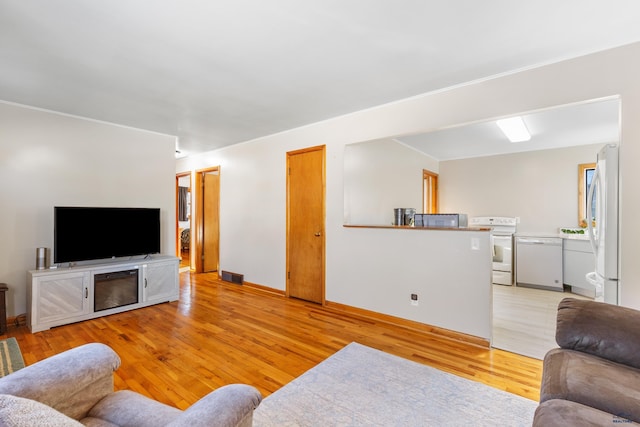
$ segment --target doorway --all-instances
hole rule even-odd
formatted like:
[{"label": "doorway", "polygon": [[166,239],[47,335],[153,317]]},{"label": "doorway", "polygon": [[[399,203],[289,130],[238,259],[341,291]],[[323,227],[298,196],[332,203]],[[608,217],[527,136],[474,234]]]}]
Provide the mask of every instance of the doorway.
[{"label": "doorway", "polygon": [[438,213],[438,174],[432,172],[425,169],[423,169],[423,213],[432,213],[430,214]]},{"label": "doorway", "polygon": [[192,237],[194,240],[193,248],[194,252],[195,270],[196,273],[213,272],[219,271],[219,205],[220,183],[220,167],[213,167],[196,171],[195,182],[196,180],[196,203],[194,227],[195,233]]},{"label": "doorway", "polygon": [[180,260],[180,271],[189,271],[191,268],[191,193],[191,172],[176,174],[176,255]]},{"label": "doorway", "polygon": [[324,305],[325,290],[325,146],[318,146],[287,153],[287,281],[286,292],[287,296]]}]

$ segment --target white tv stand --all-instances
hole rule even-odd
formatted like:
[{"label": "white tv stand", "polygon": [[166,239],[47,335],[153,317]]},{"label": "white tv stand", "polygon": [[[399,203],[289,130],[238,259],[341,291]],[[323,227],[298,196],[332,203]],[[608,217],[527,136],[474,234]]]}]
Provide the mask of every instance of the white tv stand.
[{"label": "white tv stand", "polygon": [[[32,270],[28,272],[27,306],[27,325],[31,332],[38,332],[62,325],[104,316],[169,301],[179,300],[179,284],[178,273],[179,261],[177,257],[156,255],[151,257],[101,263],[80,265],[71,267],[40,270]],[[100,274],[138,269],[137,302],[122,306],[96,311],[94,309],[94,276]]]}]

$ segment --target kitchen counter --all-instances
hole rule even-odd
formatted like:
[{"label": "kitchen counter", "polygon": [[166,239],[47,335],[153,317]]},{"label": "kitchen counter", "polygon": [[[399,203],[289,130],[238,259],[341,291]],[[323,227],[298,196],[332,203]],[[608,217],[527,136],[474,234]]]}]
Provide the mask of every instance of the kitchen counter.
[{"label": "kitchen counter", "polygon": [[563,237],[558,234],[560,233],[546,232],[518,232],[514,234],[514,237],[518,237],[539,238],[556,238]]},{"label": "kitchen counter", "polygon": [[558,232],[557,233],[551,232],[519,232],[514,235],[516,237],[551,238],[560,238],[568,240],[589,240],[588,232],[586,230],[584,234],[574,234]]},{"label": "kitchen counter", "polygon": [[559,233],[559,237],[569,240],[584,240],[589,241],[589,237],[588,234],[573,234]]},{"label": "kitchen counter", "polygon": [[392,229],[415,230],[431,230],[460,231],[491,231],[491,228],[481,227],[424,227],[420,226],[388,225],[363,225],[347,224],[343,224],[343,227],[350,228],[363,228],[386,229]]}]

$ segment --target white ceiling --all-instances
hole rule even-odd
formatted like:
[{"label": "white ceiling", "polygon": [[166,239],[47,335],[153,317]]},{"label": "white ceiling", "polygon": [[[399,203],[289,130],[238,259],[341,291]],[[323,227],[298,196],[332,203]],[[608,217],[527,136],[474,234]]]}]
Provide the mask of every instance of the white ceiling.
[{"label": "white ceiling", "polygon": [[394,138],[398,141],[440,161],[550,149],[582,145],[619,142],[620,136],[620,103],[618,98],[558,107],[541,111],[520,114],[531,136],[529,141],[511,143],[501,131],[494,120],[464,125],[417,135]]},{"label": "white ceiling", "polygon": [[181,150],[190,153],[206,151],[416,95],[499,74],[640,41],[640,2],[636,0],[540,0],[536,1],[478,0],[153,0],[0,0],[0,100],[18,103],[178,136]]}]

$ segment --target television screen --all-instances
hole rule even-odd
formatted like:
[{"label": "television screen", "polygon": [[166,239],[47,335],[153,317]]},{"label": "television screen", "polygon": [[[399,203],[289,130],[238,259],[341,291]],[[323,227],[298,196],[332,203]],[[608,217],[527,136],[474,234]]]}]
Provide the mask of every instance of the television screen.
[{"label": "television screen", "polygon": [[54,207],[54,263],[61,263],[103,259],[160,253],[160,208],[122,208],[100,207]]}]

